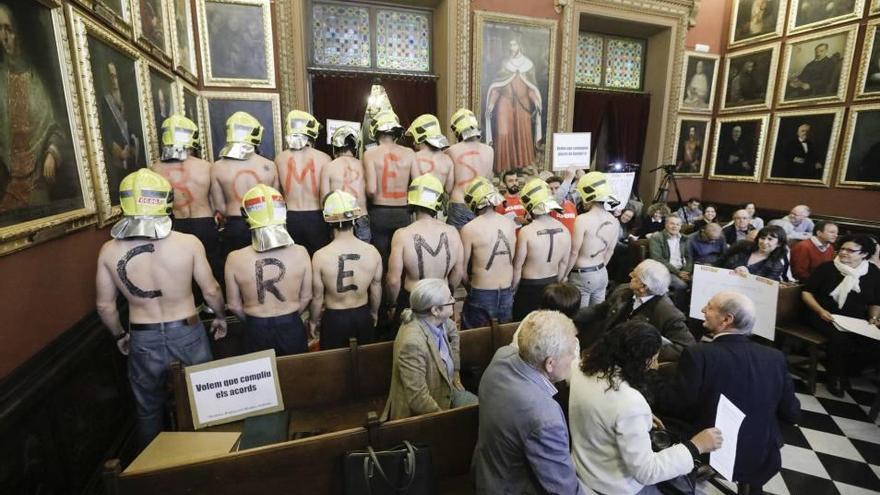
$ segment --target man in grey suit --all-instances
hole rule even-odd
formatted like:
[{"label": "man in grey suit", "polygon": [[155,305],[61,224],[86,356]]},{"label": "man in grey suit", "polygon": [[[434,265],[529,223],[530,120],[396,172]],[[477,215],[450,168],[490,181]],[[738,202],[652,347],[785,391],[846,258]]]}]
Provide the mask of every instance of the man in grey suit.
[{"label": "man in grey suit", "polygon": [[570,455],[568,428],[562,410],[552,397],[558,392],[552,383],[568,379],[579,352],[574,323],[563,314],[555,311],[536,311],[529,314],[519,327],[513,343],[498,350],[483,375],[479,388],[479,433],[472,464],[477,494],[525,494],[548,493],[566,495],[582,495],[588,493],[578,480]]}]

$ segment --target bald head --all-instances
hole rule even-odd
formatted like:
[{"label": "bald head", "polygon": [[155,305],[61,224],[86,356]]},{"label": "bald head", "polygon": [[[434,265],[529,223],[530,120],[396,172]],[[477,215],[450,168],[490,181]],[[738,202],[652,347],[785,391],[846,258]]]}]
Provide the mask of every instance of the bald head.
[{"label": "bald head", "polygon": [[727,333],[735,333],[747,335],[751,334],[755,323],[756,311],[755,306],[751,299],[740,293],[729,291],[725,291],[717,294],[711,298],[702,311],[705,317],[704,326],[710,334]]},{"label": "bald head", "polygon": [[791,209],[789,216],[790,220],[793,225],[799,225],[804,219],[808,218],[810,214],[810,208],[806,205],[797,205]]}]

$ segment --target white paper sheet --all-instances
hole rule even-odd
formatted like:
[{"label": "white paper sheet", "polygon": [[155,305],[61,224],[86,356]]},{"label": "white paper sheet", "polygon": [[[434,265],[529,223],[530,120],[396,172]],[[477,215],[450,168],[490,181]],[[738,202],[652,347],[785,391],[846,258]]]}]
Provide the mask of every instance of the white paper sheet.
[{"label": "white paper sheet", "polygon": [[719,399],[716,415],[715,427],[721,430],[723,438],[722,446],[710,454],[710,464],[715,470],[729,481],[733,481],[733,472],[736,458],[738,431],[746,415],[722,394]]},{"label": "white paper sheet", "polygon": [[832,316],[834,321],[835,327],[842,331],[847,331],[865,336],[876,340],[880,340],[880,329],[868,322],[866,319],[855,318],[834,314]]}]

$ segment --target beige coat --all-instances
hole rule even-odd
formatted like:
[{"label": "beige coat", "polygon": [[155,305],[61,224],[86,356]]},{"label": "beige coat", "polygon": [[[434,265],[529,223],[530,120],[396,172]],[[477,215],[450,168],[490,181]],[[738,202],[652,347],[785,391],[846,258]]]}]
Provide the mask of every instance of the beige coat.
[{"label": "beige coat", "polygon": [[[449,409],[453,392],[452,377],[448,376],[446,367],[442,360],[432,332],[422,320],[416,319],[400,327],[394,343],[391,388],[381,420],[399,419]],[[455,372],[460,370],[459,332],[453,321],[447,320],[443,325]]]}]

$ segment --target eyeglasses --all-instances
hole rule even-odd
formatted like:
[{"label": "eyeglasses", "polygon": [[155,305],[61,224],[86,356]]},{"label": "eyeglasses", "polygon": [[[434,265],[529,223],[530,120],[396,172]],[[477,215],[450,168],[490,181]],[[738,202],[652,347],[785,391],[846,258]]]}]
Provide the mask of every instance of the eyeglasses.
[{"label": "eyeglasses", "polygon": [[439,305],[437,306],[440,307],[452,306],[456,304],[456,302],[454,299],[453,301],[445,304]]},{"label": "eyeglasses", "polygon": [[843,253],[845,253],[843,252],[853,254],[862,252],[858,249],[844,248],[843,247],[839,249],[839,252]]}]

